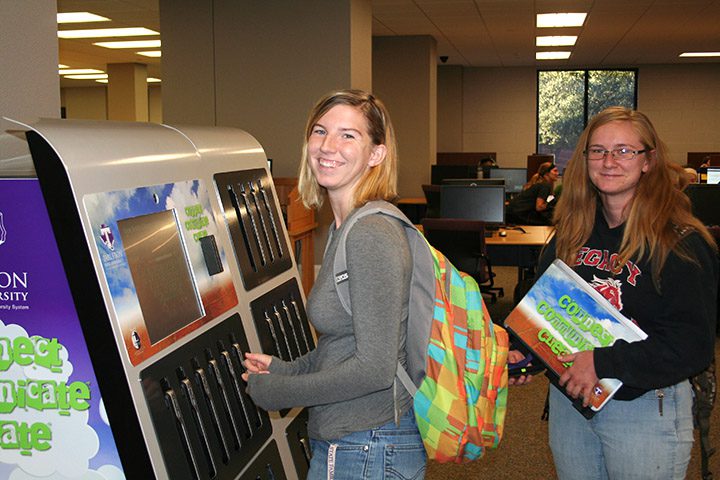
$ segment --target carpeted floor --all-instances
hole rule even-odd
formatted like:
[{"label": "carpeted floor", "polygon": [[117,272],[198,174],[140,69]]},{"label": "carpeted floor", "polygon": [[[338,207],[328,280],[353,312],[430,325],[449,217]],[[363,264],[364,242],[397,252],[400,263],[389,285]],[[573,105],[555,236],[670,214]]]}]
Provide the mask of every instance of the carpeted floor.
[{"label": "carpeted floor", "polygon": [[[531,480],[551,479],[556,477],[547,437],[547,423],[540,419],[543,410],[548,384],[545,375],[539,375],[528,385],[510,388],[504,435],[499,448],[489,452],[480,460],[464,465],[429,463],[426,479],[431,480],[478,479],[527,479]],[[498,300],[496,304],[488,306],[493,319],[503,319],[512,308],[513,289],[517,279],[517,269],[509,267],[496,267],[496,284],[505,288],[505,297]],[[686,478],[690,480],[701,480],[699,439],[696,432],[696,440],[693,448],[691,461]],[[712,447],[720,447],[720,406],[713,409],[710,438]],[[720,479],[720,453],[710,458],[710,467],[716,477]],[[720,358],[720,351],[716,343],[716,357]]]}]

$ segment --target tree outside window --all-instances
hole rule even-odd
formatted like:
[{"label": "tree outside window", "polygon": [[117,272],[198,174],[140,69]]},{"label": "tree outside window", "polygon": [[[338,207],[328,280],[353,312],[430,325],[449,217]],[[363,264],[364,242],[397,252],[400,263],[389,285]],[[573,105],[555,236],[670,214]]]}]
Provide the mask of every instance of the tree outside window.
[{"label": "tree outside window", "polygon": [[569,160],[579,137],[590,118],[608,106],[624,106],[636,109],[636,100],[637,70],[574,70],[572,71],[538,71],[538,114],[537,153],[554,154],[556,163],[561,172]]}]

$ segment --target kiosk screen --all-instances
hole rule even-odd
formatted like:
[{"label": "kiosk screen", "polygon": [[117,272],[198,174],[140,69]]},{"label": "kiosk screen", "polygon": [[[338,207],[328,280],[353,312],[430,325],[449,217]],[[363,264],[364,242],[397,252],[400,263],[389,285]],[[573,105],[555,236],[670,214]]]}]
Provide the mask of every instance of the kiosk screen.
[{"label": "kiosk screen", "polygon": [[150,340],[154,344],[204,315],[195,283],[190,270],[174,209],[140,216],[117,221],[118,227],[124,246],[129,267]]}]

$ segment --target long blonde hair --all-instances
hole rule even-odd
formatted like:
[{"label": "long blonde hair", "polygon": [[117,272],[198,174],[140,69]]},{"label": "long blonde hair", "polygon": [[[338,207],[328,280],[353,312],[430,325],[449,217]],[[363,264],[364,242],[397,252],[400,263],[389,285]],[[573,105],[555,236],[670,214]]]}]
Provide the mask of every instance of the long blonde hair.
[{"label": "long blonde hair", "polygon": [[359,207],[372,200],[381,200],[394,201],[397,197],[397,168],[398,159],[395,133],[387,110],[383,103],[371,94],[360,90],[341,90],[329,93],[320,99],[310,112],[306,126],[299,172],[298,190],[302,201],[307,208],[318,208],[322,206],[326,190],[317,183],[309,164],[308,141],[317,122],[324,114],[337,105],[347,105],[358,109],[366,119],[369,136],[373,145],[386,145],[386,157],[380,164],[369,169],[354,192],[353,207]]},{"label": "long blonde hair", "polygon": [[556,240],[557,256],[570,266],[574,265],[579,251],[589,238],[594,226],[599,201],[599,194],[589,177],[585,152],[592,134],[600,127],[614,121],[628,122],[641,139],[649,167],[639,180],[633,197],[627,206],[625,228],[618,254],[618,261],[614,266],[617,274],[631,258],[637,262],[647,257],[651,262],[655,287],[659,288],[662,269],[670,252],[674,252],[684,259],[695,261],[693,254],[680,247],[681,232],[696,230],[710,246],[716,246],[707,228],[691,212],[690,200],[677,188],[674,181],[677,177],[670,164],[664,143],[660,140],[654,127],[648,118],[640,112],[621,107],[609,107],[593,117],[579,138],[576,148],[563,176],[563,191],[555,210],[553,219],[557,229]]}]

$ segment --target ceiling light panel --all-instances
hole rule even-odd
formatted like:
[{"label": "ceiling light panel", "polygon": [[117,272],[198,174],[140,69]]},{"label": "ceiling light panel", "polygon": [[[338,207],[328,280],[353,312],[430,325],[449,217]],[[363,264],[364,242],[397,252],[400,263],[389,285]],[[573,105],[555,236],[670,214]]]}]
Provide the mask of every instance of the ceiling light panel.
[{"label": "ceiling light panel", "polygon": [[536,60],[548,60],[567,59],[571,56],[571,52],[567,51],[551,51],[547,52],[536,52]]},{"label": "ceiling light panel", "polygon": [[143,51],[135,52],[139,55],[146,56],[146,57],[159,58],[161,57],[162,53],[159,49],[155,51]]},{"label": "ceiling light panel", "polygon": [[69,75],[63,75],[64,78],[70,79],[87,80],[91,80],[104,79],[108,78],[108,74],[104,73],[105,74],[91,74]]},{"label": "ceiling light panel", "polygon": [[64,69],[59,69],[59,75],[68,75],[89,74],[101,74],[106,72],[96,69],[72,69],[66,68]]},{"label": "ceiling light panel", "polygon": [[720,57],[720,52],[685,52],[681,54],[680,53],[679,57]]},{"label": "ceiling light panel", "polygon": [[58,31],[58,37],[66,39],[89,38],[121,37],[138,36],[152,36],[159,35],[159,32],[142,27],[128,27],[124,28],[93,29],[73,30],[62,30]]},{"label": "ceiling light panel", "polygon": [[536,39],[536,46],[541,47],[564,46],[574,46],[577,40],[578,36],[537,36]]},{"label": "ceiling light panel", "polygon": [[72,23],[83,23],[98,22],[111,21],[108,18],[88,12],[67,12],[63,13],[57,13],[57,23],[61,24]]},{"label": "ceiling light panel", "polygon": [[106,48],[118,49],[131,48],[161,48],[161,40],[144,40],[142,41],[128,41],[106,42],[97,42],[92,44],[94,45]]},{"label": "ceiling light panel", "polygon": [[587,13],[549,13],[547,14],[537,14],[536,19],[536,26],[539,28],[566,27],[581,27],[584,23]]}]

